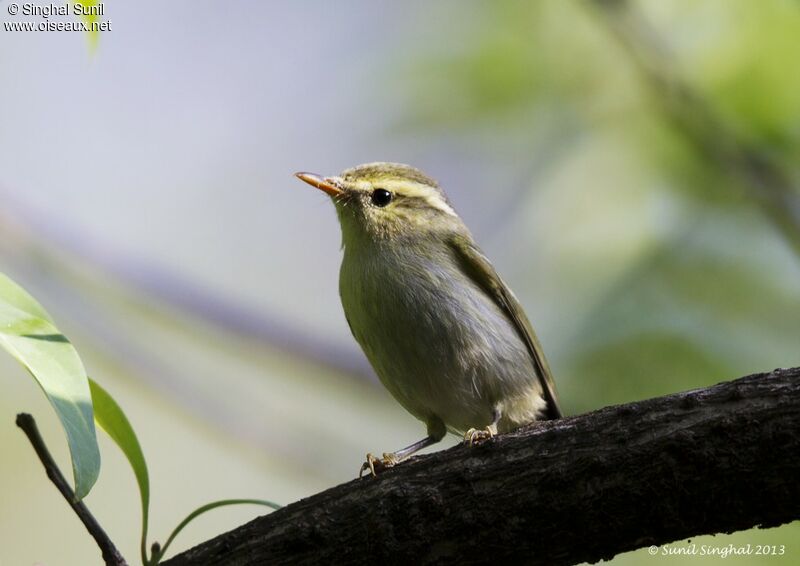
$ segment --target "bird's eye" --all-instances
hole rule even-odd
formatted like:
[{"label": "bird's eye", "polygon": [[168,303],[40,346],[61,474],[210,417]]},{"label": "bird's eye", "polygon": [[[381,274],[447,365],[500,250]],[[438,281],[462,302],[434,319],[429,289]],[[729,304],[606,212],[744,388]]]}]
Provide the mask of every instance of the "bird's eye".
[{"label": "bird's eye", "polygon": [[377,188],[373,191],[371,195],[371,200],[373,204],[379,207],[384,207],[388,205],[392,200],[393,196],[391,192],[384,189]]}]

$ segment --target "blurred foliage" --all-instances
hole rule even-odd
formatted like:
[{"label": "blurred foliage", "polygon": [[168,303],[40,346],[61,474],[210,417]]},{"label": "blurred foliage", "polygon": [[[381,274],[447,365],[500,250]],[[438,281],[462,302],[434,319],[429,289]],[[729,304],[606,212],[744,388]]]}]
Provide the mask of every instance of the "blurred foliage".
[{"label": "blurred foliage", "polygon": [[665,244],[650,256],[633,265],[589,316],[575,339],[578,354],[570,371],[575,378],[568,382],[578,406],[573,408],[577,412],[594,409],[599,398],[605,403],[619,403],[712,384],[749,372],[770,369],[770,363],[791,365],[796,359],[789,358],[800,334],[800,320],[786,313],[800,312],[800,294],[759,275],[756,271],[713,251],[697,250],[690,245],[690,238],[682,238]]},{"label": "blurred foliage", "polygon": [[739,0],[731,2],[717,0],[704,10],[698,5],[695,11],[705,12],[705,23],[713,15],[721,22],[720,29],[713,41],[698,46],[689,58],[683,59],[687,72],[730,123],[736,126],[737,132],[774,151],[780,152],[786,163],[797,166],[800,161],[800,100],[796,94],[800,89],[800,74],[794,70],[800,48],[800,7],[796,1],[774,0],[756,3]]},{"label": "blurred foliage", "polygon": [[[508,224],[548,223],[544,228],[518,230],[529,237],[528,248],[552,247],[558,259],[528,268],[531,279],[556,278],[563,284],[558,293],[594,294],[593,303],[579,315],[572,335],[556,356],[557,380],[569,412],[582,412],[598,407],[706,385],[752,372],[800,364],[800,246],[800,207],[800,195],[800,76],[795,65],[800,56],[800,4],[783,0],[751,1],[548,1],[508,1],[472,4],[471,28],[443,42],[458,47],[407,56],[402,77],[411,101],[403,128],[423,128],[433,135],[454,130],[462,136],[480,136],[482,131],[499,128],[521,148],[516,155],[539,152],[567,124],[578,132],[548,165],[557,171],[546,179],[535,178],[527,188],[536,206],[517,206],[517,195],[510,195]],[[624,224],[634,225],[655,215],[660,225],[627,232],[643,244],[620,259],[620,237],[612,231],[590,233],[585,242],[591,253],[574,254],[574,234],[598,226],[598,215],[618,216],[621,210],[632,216]],[[543,207],[558,215],[558,191],[578,198],[568,220],[530,214]],[[604,163],[609,152],[624,152],[625,173],[592,164]],[[584,189],[567,188],[552,177],[578,178]],[[661,210],[651,215],[646,202],[658,202]],[[558,297],[558,303],[570,310],[570,300]],[[567,171],[582,164],[586,171]]]},{"label": "blurred foliage", "polygon": [[[797,258],[786,255],[748,193],[704,153],[705,149],[672,122],[654,99],[671,94],[653,92],[635,61],[646,50],[633,54],[616,39],[605,16],[597,14],[611,4],[611,19],[634,15],[640,32],[661,45],[696,96],[742,140],[777,158],[777,166],[796,175],[800,142],[800,98],[796,96],[799,77],[793,63],[800,55],[800,5],[778,0],[756,4],[745,1],[723,2],[566,2],[548,0],[541,2],[499,2],[474,5],[471,30],[443,43],[457,47],[428,54],[412,53],[401,80],[411,82],[408,126],[424,127],[433,132],[455,128],[468,135],[484,128],[511,127],[530,133],[513,139],[535,148],[548,133],[535,126],[552,113],[578,122],[581,138],[564,152],[608,143],[607,135],[615,136],[633,167],[645,171],[637,192],[666,191],[671,204],[679,209],[677,221],[606,283],[607,290],[587,312],[569,347],[566,388],[576,411],[713,382],[780,363],[788,365],[799,361],[795,337],[800,336],[800,320],[785,313],[800,312],[800,285],[787,277],[797,274]],[[602,191],[615,179],[590,178],[585,190]],[[553,227],[566,232],[583,221],[579,211],[571,223]],[[589,213],[602,214],[604,207],[625,206],[625,202],[606,203]],[[767,259],[755,250],[769,250]]]},{"label": "blurred foliage", "polygon": [[[85,7],[81,10],[88,13],[80,15],[80,19],[85,22],[88,27],[100,23],[101,20],[99,16],[93,13],[97,7],[101,5],[100,0],[81,0],[80,4]],[[96,52],[100,37],[100,32],[91,30],[86,33],[90,52],[92,53]]]}]

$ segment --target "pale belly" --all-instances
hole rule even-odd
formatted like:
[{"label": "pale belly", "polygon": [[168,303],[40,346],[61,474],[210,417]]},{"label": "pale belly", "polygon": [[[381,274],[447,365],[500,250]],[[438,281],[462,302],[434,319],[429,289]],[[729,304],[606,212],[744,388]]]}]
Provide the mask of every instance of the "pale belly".
[{"label": "pale belly", "polygon": [[450,258],[438,257],[422,264],[418,261],[410,262],[401,255],[382,256],[377,262],[373,253],[355,253],[346,249],[340,275],[340,292],[344,310],[353,333],[383,384],[408,411],[425,423],[438,418],[453,432],[463,432],[470,428],[483,428],[492,423],[494,409],[501,410],[500,433],[534,420],[544,407],[541,390],[529,352],[511,322],[496,304],[466,276],[456,269],[441,269]]}]

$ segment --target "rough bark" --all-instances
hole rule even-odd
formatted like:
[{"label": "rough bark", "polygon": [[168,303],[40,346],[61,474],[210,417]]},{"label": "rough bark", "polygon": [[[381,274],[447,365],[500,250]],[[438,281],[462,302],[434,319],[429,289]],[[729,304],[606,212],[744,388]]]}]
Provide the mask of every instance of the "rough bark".
[{"label": "rough bark", "polygon": [[300,501],[215,538],[165,562],[169,566],[209,564],[226,565],[399,562],[472,564],[512,559],[521,563],[557,565],[608,559],[621,552],[707,533],[731,532],[756,526],[773,527],[800,517],[800,368],[753,375],[707,388],[608,408],[558,421],[543,422],[476,447],[458,446],[435,454],[417,457],[374,478],[357,479]]}]

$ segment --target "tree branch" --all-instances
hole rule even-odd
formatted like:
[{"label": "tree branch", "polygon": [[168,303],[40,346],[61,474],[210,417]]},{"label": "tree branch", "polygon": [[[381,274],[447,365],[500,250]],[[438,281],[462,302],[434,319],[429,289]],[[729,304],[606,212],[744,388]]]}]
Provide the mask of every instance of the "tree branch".
[{"label": "tree branch", "polygon": [[610,558],[619,553],[697,535],[779,525],[800,517],[800,368],[750,376],[708,388],[598,410],[592,413],[534,425],[477,447],[459,446],[406,462],[376,478],[357,479],[300,501],[215,538],[164,563],[170,566],[210,564],[227,565],[395,562],[400,559],[423,563],[451,562],[474,563],[514,559],[530,564],[562,565]]},{"label": "tree branch", "polygon": [[26,435],[32,445],[45,469],[48,477],[67,501],[70,506],[80,519],[101,550],[106,566],[127,566],[127,563],[115,546],[83,502],[77,499],[73,491],[50,454],[39,432],[34,419],[29,413],[19,413],[16,419],[16,424]]}]

